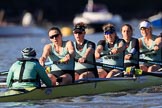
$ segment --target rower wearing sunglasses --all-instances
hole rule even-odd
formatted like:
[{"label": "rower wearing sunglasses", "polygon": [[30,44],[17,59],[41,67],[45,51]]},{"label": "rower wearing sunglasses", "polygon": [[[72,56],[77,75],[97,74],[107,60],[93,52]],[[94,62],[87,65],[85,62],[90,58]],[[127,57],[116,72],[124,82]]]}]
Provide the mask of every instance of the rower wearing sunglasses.
[{"label": "rower wearing sunglasses", "polygon": [[[107,24],[103,26],[104,36],[104,40],[100,40],[97,45],[97,47],[95,51],[95,55],[96,59],[100,59],[101,58],[104,64],[110,65],[113,66],[124,67],[124,60],[125,50],[126,46],[125,48],[125,43],[123,39],[119,39],[119,38],[116,33],[115,27],[114,25],[109,23],[110,24]],[[112,77],[116,74],[121,73],[121,70],[117,69],[107,68],[103,67],[98,69],[98,73],[100,78],[108,78]]]},{"label": "rower wearing sunglasses", "polygon": [[83,22],[81,22],[74,25],[74,27],[73,32],[75,40],[74,44],[75,52],[75,80],[81,79],[84,78],[91,78],[98,77],[97,69],[95,65],[89,64],[85,62],[91,62],[95,64],[95,58],[94,54],[95,50],[95,43],[86,39],[85,38],[86,30],[85,32],[86,26]]},{"label": "rower wearing sunglasses", "polygon": [[49,78],[51,79],[54,86],[56,85],[60,85],[69,84],[73,82],[74,80],[74,50],[72,42],[68,40],[67,41],[63,41],[62,38],[62,34],[59,28],[55,27],[51,27],[48,32],[48,36],[51,42],[51,43],[45,45],[43,51],[42,56],[41,56],[39,61],[42,66],[44,66],[45,62],[48,57],[49,61],[53,62],[53,63],[50,68],[51,68],[49,73],[48,74]]}]

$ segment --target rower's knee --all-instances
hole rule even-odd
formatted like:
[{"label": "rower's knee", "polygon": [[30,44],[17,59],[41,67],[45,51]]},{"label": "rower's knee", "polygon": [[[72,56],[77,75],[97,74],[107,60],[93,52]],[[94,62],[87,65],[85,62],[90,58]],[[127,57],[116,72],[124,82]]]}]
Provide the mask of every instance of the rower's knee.
[{"label": "rower's knee", "polygon": [[56,77],[52,74],[48,74],[48,76],[51,80],[53,86],[56,86]]}]

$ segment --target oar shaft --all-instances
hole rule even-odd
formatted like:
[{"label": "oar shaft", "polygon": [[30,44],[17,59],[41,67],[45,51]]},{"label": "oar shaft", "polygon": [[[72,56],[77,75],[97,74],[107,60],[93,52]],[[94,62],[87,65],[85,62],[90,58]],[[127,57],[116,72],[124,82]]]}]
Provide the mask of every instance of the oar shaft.
[{"label": "oar shaft", "polygon": [[162,62],[158,61],[152,61],[143,59],[139,59],[140,62],[151,63],[149,64],[161,65],[162,67]]},{"label": "oar shaft", "polygon": [[[123,70],[125,70],[125,68],[116,66],[113,66],[101,63],[96,62],[96,65],[105,67],[109,68],[113,68]],[[143,75],[149,75],[158,77],[162,77],[162,73],[160,72],[155,72],[157,73],[153,72],[147,72],[143,71],[142,74]],[[89,61],[88,63],[90,63]],[[93,64],[95,64],[94,62]]]},{"label": "oar shaft", "polygon": [[122,67],[121,67],[113,65],[106,64],[98,62],[94,63],[89,61],[86,61],[84,62],[90,64],[100,66],[107,68],[111,68],[115,69],[124,70],[126,68]]},{"label": "oar shaft", "polygon": [[100,57],[106,56],[107,57],[117,57],[117,55],[111,54],[112,55],[108,54],[101,54]]},{"label": "oar shaft", "polygon": [[162,72],[142,72],[142,75],[147,75],[159,77],[162,77]]},{"label": "oar shaft", "polygon": [[4,79],[0,79],[0,82],[6,82],[6,78],[2,78]]},{"label": "oar shaft", "polygon": [[66,62],[58,61],[48,61],[50,62],[45,62],[45,66],[48,66],[54,64],[59,64],[64,63]]},{"label": "oar shaft", "polygon": [[54,63],[52,62],[46,62],[45,65],[46,66],[52,65]]},{"label": "oar shaft", "polygon": [[0,88],[6,88],[7,86],[5,82],[0,82]]},{"label": "oar shaft", "polygon": [[140,54],[144,54],[154,51],[153,49],[151,50],[140,52]]},{"label": "oar shaft", "polygon": [[8,73],[8,71],[2,71],[1,73],[0,71],[0,76],[7,75]]}]

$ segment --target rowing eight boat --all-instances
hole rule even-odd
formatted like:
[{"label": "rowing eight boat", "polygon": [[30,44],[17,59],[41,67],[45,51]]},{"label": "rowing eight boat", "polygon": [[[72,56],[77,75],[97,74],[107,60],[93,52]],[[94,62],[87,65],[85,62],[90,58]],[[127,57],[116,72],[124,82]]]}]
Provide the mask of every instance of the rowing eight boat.
[{"label": "rowing eight boat", "polygon": [[[157,86],[162,84],[162,80],[161,77],[152,76],[148,75],[143,75],[145,76],[139,76],[134,78],[132,77],[123,77],[105,78],[91,78],[79,80],[79,81],[73,84],[67,85],[59,86],[48,88],[44,87],[40,88],[32,89],[24,93],[14,94],[7,95],[3,96],[0,96],[0,102],[11,102],[18,101],[37,100],[52,99],[64,97],[71,97],[85,95],[91,95],[104,93],[109,92],[115,92],[131,90],[140,89],[147,87],[153,86]],[[162,72],[159,72],[159,74],[162,74]]]}]

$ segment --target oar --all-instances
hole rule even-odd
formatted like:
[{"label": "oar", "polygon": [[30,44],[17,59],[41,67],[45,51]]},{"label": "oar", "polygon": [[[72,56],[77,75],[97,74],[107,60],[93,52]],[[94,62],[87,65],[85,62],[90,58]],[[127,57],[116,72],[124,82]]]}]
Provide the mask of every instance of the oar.
[{"label": "oar", "polygon": [[59,61],[48,61],[50,62],[45,62],[45,66],[48,66],[54,64],[60,64],[65,62]]},{"label": "oar", "polygon": [[[119,67],[114,65],[110,65],[102,63],[97,62],[95,63],[89,62],[91,61],[87,61],[85,62],[93,65],[95,65],[100,66],[108,68],[112,68],[122,70],[123,72],[124,73],[123,69],[124,70],[126,69],[123,67]],[[159,71],[155,72],[149,72],[143,71],[142,70],[141,75],[149,75],[158,77],[162,77],[162,72],[157,72]],[[140,70],[139,68],[138,70]]]},{"label": "oar", "polygon": [[98,62],[93,62],[95,63],[88,61],[86,61],[84,62],[90,64],[100,66],[107,68],[110,68],[122,70],[125,70],[125,68],[123,67],[112,65],[102,63]]},{"label": "oar", "polygon": [[0,88],[6,88],[7,87],[6,82],[0,82]]},{"label": "oar", "polygon": [[89,82],[93,81],[91,82],[98,81],[115,81],[128,80],[136,80],[136,78],[130,77],[113,77],[109,78],[83,78],[75,81],[75,83],[80,83]]},{"label": "oar", "polygon": [[45,62],[45,66],[48,66],[53,64],[53,62]]},{"label": "oar", "polygon": [[4,79],[0,79],[0,82],[6,82],[6,78],[2,78]]},{"label": "oar", "polygon": [[0,78],[0,88],[6,88],[7,84],[6,86],[6,78]]},{"label": "oar", "polygon": [[152,64],[161,65],[162,67],[162,62],[158,61],[152,61],[143,59],[139,59],[140,62],[143,62]]},{"label": "oar", "polygon": [[107,57],[117,57],[117,55],[115,54],[110,54],[112,55],[108,54],[101,54],[100,57],[106,56]]},{"label": "oar", "polygon": [[[100,57],[106,56],[109,57],[116,57],[118,55],[114,54],[110,55],[111,54],[101,54]],[[148,50],[146,51],[140,52],[140,54],[144,54],[154,51],[154,49],[150,50]]]},{"label": "oar", "polygon": [[144,54],[154,51],[154,49],[151,50],[140,52],[140,54]]},{"label": "oar", "polygon": [[0,72],[0,76],[7,75],[8,74],[8,70],[6,71],[2,71]]}]

